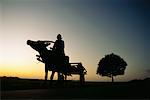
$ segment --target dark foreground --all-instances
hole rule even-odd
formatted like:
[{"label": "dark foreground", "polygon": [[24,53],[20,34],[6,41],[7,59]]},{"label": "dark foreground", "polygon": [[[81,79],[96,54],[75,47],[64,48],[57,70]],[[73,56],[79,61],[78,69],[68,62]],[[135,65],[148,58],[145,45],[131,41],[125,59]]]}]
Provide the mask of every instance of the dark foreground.
[{"label": "dark foreground", "polygon": [[150,84],[149,86],[150,81],[149,79],[140,81],[122,82],[108,83],[110,82],[86,82],[84,86],[81,86],[78,81],[66,81],[63,85],[59,85],[56,81],[51,82],[51,85],[49,80],[45,85],[43,80],[23,79],[1,79],[1,99],[150,99],[149,91],[150,89]]}]

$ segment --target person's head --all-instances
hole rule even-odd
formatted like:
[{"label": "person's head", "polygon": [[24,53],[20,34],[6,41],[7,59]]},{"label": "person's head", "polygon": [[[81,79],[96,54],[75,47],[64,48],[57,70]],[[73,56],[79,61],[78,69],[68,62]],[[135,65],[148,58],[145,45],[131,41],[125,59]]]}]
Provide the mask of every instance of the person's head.
[{"label": "person's head", "polygon": [[62,37],[59,33],[57,36],[58,41],[59,40],[63,39],[62,38]]}]

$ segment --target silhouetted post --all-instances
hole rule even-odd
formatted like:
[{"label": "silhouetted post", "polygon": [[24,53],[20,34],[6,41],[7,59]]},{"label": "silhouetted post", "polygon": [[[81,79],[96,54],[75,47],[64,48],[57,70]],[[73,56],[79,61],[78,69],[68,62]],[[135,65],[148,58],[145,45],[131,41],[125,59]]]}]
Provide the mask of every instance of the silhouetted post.
[{"label": "silhouetted post", "polygon": [[84,85],[85,81],[85,78],[83,73],[81,73],[80,76],[80,84],[83,85]]}]

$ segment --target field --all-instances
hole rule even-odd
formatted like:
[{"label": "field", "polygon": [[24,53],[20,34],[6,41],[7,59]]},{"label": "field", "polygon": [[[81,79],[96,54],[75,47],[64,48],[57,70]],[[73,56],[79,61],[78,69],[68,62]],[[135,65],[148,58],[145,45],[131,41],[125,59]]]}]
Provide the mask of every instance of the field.
[{"label": "field", "polygon": [[84,86],[81,86],[79,82],[77,81],[66,81],[62,84],[61,85],[56,81],[49,81],[46,83],[44,83],[44,80],[32,79],[27,79],[11,78],[7,78],[1,77],[1,98],[4,99],[150,99],[150,96],[148,91],[150,90],[150,84],[149,86],[150,80],[149,78],[148,78],[144,80],[137,80],[126,82],[113,82],[115,83],[107,82],[86,82]]}]

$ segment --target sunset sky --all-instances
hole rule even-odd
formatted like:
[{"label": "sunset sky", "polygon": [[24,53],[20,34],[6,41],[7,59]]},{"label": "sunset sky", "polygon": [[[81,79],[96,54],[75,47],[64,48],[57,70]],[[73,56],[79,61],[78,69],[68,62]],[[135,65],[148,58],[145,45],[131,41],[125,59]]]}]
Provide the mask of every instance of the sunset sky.
[{"label": "sunset sky", "polygon": [[[121,56],[127,63],[128,65],[125,71],[125,75],[118,76],[114,79],[117,81],[126,81],[134,79],[142,79],[150,76],[150,35],[150,9],[146,0],[0,0],[0,76],[16,76],[22,78],[29,78],[44,79],[44,64],[38,62],[35,55],[39,54],[26,44],[27,39],[34,40],[48,40],[55,41],[57,34],[61,34],[65,43],[65,52],[70,58],[70,62],[82,62],[83,66],[87,69],[86,81],[110,81],[112,80],[106,77],[101,77],[95,73],[97,68],[99,60],[107,54],[114,53]],[[72,77],[68,77],[72,80],[77,80],[78,76],[74,76]]]}]

